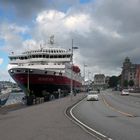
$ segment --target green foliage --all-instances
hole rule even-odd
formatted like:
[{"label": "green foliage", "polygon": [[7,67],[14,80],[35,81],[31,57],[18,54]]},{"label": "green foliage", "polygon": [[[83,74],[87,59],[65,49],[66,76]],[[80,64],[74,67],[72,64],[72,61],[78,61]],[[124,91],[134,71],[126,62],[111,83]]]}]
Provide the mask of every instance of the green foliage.
[{"label": "green foliage", "polygon": [[128,87],[128,80],[124,80],[123,86],[126,88]]},{"label": "green foliage", "polygon": [[119,81],[119,77],[115,76],[111,76],[113,77],[110,77],[109,82],[109,87],[113,88],[116,87],[117,87]]}]

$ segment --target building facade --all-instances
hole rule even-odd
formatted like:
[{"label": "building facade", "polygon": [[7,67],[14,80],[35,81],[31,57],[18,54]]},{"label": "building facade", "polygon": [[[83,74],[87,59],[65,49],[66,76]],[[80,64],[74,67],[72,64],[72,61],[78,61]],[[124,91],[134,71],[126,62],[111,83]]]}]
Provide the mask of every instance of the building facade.
[{"label": "building facade", "polygon": [[137,65],[136,72],[135,85],[136,88],[140,88],[140,65]]},{"label": "building facade", "polygon": [[125,83],[127,82],[128,84],[131,80],[132,81],[134,82],[134,86],[132,87],[136,88],[140,88],[140,64],[132,64],[132,63],[128,57],[126,57],[123,63],[121,77],[121,87],[124,88],[125,88]]},{"label": "building facade", "polygon": [[107,86],[108,77],[107,76],[107,80],[104,74],[97,74],[94,76],[94,80],[93,87],[95,89],[105,89]]}]

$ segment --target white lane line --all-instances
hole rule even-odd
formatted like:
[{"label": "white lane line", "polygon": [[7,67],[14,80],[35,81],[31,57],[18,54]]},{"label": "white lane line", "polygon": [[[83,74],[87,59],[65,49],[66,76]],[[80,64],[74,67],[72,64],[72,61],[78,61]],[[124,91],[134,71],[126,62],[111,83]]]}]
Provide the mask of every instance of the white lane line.
[{"label": "white lane line", "polygon": [[84,99],[82,100],[75,105],[70,109],[70,113],[73,118],[80,124],[94,133],[104,138],[104,139],[111,140],[113,139],[109,138],[103,134],[102,134],[99,132],[93,129],[85,124],[79,120],[78,121],[78,117],[77,119],[73,114],[73,112],[72,112],[74,108],[80,104],[82,102],[83,102]]}]

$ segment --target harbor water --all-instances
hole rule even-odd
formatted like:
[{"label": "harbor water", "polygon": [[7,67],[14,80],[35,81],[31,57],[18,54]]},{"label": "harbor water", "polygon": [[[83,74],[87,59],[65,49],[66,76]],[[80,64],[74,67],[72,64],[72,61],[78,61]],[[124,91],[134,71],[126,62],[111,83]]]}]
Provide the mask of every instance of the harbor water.
[{"label": "harbor water", "polygon": [[24,103],[23,100],[22,100],[25,95],[23,92],[14,92],[10,93],[9,99],[7,101],[5,105],[7,105],[19,103]]}]

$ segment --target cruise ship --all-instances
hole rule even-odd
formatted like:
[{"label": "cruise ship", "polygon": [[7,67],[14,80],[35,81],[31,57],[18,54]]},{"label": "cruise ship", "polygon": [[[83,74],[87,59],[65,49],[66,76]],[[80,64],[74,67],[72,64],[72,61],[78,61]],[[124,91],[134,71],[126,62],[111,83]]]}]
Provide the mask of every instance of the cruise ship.
[{"label": "cruise ship", "polygon": [[80,71],[80,68],[72,63],[73,52],[73,48],[68,50],[64,49],[60,47],[56,47],[54,44],[54,38],[51,37],[49,42],[51,42],[48,44],[43,46],[38,49],[37,49],[26,51],[20,54],[11,53],[9,56],[11,68],[8,71],[11,76],[19,86],[24,92],[27,97],[33,96],[36,97],[45,97],[49,99],[54,98],[58,98],[60,92],[64,94],[62,95],[67,95],[71,90],[76,91],[74,92],[80,91],[82,84],[82,79]]}]

